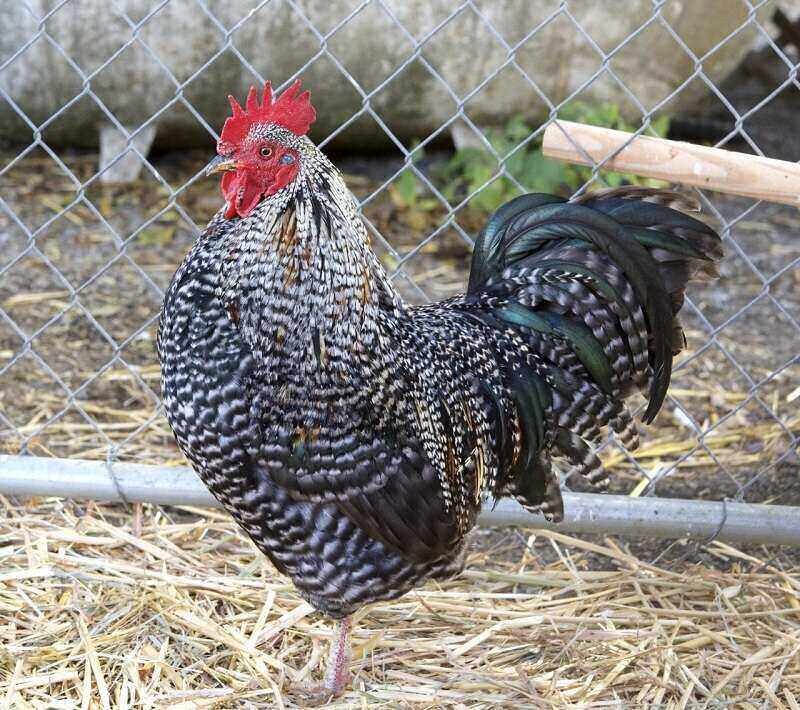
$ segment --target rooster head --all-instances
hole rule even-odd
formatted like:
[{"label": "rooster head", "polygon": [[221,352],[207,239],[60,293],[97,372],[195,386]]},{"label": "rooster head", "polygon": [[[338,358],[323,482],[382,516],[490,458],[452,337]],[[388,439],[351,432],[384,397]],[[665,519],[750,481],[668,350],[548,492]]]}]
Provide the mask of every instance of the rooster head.
[{"label": "rooster head", "polygon": [[221,190],[226,202],[225,217],[229,219],[235,216],[247,217],[263,198],[274,194],[294,181],[300,169],[300,154],[297,148],[298,140],[305,136],[316,117],[308,91],[300,92],[301,84],[299,80],[273,101],[271,82],[266,82],[260,103],[255,87],[251,87],[243,109],[233,96],[228,97],[233,113],[225,122],[217,147],[218,155],[207,169],[207,174],[223,171]]}]

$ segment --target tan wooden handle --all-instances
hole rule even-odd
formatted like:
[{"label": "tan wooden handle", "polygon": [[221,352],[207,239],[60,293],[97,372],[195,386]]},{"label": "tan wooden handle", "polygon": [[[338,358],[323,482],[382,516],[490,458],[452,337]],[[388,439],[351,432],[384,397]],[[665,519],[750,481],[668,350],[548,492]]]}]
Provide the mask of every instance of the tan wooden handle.
[{"label": "tan wooden handle", "polygon": [[566,121],[556,121],[546,128],[543,143],[544,156],[582,165],[602,164],[602,168],[652,178],[691,185],[711,190],[796,206],[800,206],[800,164],[648,136],[638,136],[632,139],[630,133]]}]

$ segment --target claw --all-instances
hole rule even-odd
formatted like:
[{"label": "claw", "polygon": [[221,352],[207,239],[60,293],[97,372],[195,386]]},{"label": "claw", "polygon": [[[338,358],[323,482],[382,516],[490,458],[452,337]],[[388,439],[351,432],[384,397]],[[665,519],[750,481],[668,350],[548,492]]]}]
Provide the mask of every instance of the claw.
[{"label": "claw", "polygon": [[352,626],[352,620],[349,616],[338,622],[338,632],[331,643],[325,675],[322,683],[297,686],[296,691],[301,697],[306,707],[319,707],[344,694],[350,681],[350,647],[349,636]]},{"label": "claw", "polygon": [[324,683],[317,683],[313,684],[304,684],[294,688],[297,697],[296,699],[300,707],[312,708],[324,706],[343,694],[344,688],[340,693],[336,694],[326,687]]}]

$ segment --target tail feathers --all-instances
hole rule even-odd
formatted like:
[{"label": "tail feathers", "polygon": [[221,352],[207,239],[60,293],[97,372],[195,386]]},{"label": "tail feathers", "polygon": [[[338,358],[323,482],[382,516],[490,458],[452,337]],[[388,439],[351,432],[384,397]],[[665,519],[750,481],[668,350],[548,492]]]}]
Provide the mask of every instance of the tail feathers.
[{"label": "tail feathers", "polygon": [[489,279],[492,275],[503,268],[502,257],[502,247],[509,225],[513,224],[516,218],[543,205],[565,202],[562,198],[550,195],[538,194],[528,194],[511,201],[500,207],[488,220],[475,243],[471,265],[468,292],[473,293],[480,289]]},{"label": "tail feathers", "polygon": [[571,201],[575,204],[594,206],[600,201],[607,205],[611,205],[614,200],[633,200],[643,203],[661,206],[683,215],[687,213],[699,213],[701,209],[699,201],[693,196],[673,190],[661,188],[652,188],[627,185],[621,187],[601,189],[587,192],[575,197]]},{"label": "tail feathers", "polygon": [[[625,187],[596,193],[589,193],[581,203],[606,214],[621,224],[648,250],[669,295],[672,314],[676,316],[683,304],[686,285],[690,281],[712,281],[720,276],[715,262],[723,256],[719,235],[707,225],[678,210],[699,212],[699,204],[678,192],[647,188]],[[669,342],[674,356],[685,347],[685,338],[679,321],[675,318],[669,331]]]},{"label": "tail feathers", "polygon": [[576,434],[566,429],[558,429],[554,442],[557,454],[565,458],[574,471],[584,477],[595,486],[604,487],[608,484],[608,478],[600,460],[585,440]]},{"label": "tail feathers", "polygon": [[554,522],[562,522],[564,514],[564,506],[557,474],[553,471],[552,464],[547,454],[543,453],[536,461],[530,471],[524,476],[520,475],[513,481],[511,493],[518,502],[531,512],[541,513],[548,520]]},{"label": "tail feathers", "polygon": [[506,343],[515,343],[514,371],[505,383],[512,397],[516,420],[507,422],[507,428],[516,432],[515,456],[506,460],[510,468],[503,482],[504,489],[533,508],[547,504],[548,515],[558,515],[560,496],[556,500],[549,456],[560,458],[593,483],[603,485],[607,479],[591,446],[609,426],[628,449],[639,445],[636,427],[622,400],[635,389],[648,390],[649,403],[643,418],[649,424],[662,406],[670,379],[673,358],[686,344],[678,318],[688,280],[715,278],[715,262],[722,254],[719,236],[702,222],[678,210],[697,211],[697,204],[673,191],[629,187],[588,194],[570,203],[548,195],[522,195],[493,214],[477,241],[465,303],[483,324],[503,332]]},{"label": "tail feathers", "polygon": [[[650,358],[654,373],[650,395],[650,404],[644,419],[651,421],[663,401],[671,372],[672,350],[666,337],[672,318],[668,296],[655,268],[655,263],[644,247],[624,231],[620,225],[599,211],[575,204],[556,203],[544,205],[517,216],[507,230],[509,238],[499,246],[502,264],[521,267],[534,266],[548,248],[555,249],[560,245],[583,242],[584,248],[601,252],[621,268],[647,314],[649,326]],[[596,380],[598,371],[610,369],[610,364],[593,356],[590,361],[596,372],[591,373]],[[590,351],[598,347],[597,341],[591,342],[583,339],[583,346]],[[543,309],[536,309],[538,318]],[[605,388],[608,383],[604,381],[600,384]]]},{"label": "tail feathers", "polygon": [[[700,212],[699,203],[687,196],[673,191],[654,188],[626,187],[588,193],[576,201],[606,214],[635,234],[638,241],[648,248],[652,257],[664,267],[659,269],[665,279],[667,291],[672,293],[683,289],[689,280],[703,281],[716,279],[719,275],[715,262],[722,258],[723,252],[719,235],[707,225],[684,212]],[[668,265],[672,265],[673,269],[676,264],[682,264],[683,270],[670,271]]]},{"label": "tail feathers", "polygon": [[632,451],[638,448],[640,442],[639,437],[639,433],[634,420],[627,408],[623,407],[620,413],[610,424],[619,441],[627,450]]}]

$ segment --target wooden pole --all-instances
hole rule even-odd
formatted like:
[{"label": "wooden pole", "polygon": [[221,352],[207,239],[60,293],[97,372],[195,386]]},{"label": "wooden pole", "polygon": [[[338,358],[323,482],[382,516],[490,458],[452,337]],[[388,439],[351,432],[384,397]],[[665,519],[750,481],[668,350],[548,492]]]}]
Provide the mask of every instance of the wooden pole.
[{"label": "wooden pole", "polygon": [[[647,136],[632,137],[630,133],[566,121],[556,121],[546,128],[543,143],[543,154],[548,157],[583,165],[602,164],[602,168],[672,182],[676,182],[716,191],[800,207],[800,165],[790,162]],[[792,130],[792,126],[785,126],[785,130]]]}]

